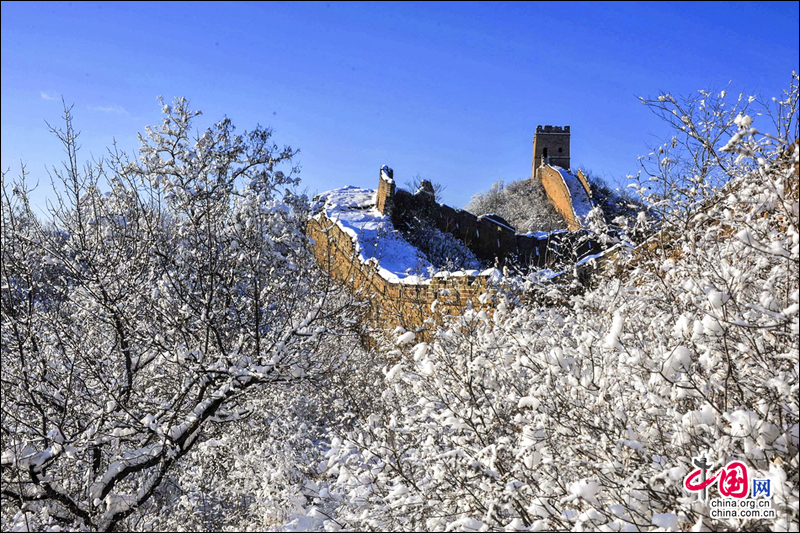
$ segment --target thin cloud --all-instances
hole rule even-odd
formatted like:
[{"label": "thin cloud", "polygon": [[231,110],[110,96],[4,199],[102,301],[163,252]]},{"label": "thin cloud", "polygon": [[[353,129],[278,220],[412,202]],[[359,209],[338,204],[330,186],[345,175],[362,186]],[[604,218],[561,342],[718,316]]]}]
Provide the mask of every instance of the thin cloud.
[{"label": "thin cloud", "polygon": [[123,106],[111,105],[113,106],[89,106],[89,110],[99,111],[103,112],[124,115],[131,115]]},{"label": "thin cloud", "polygon": [[53,96],[43,91],[40,91],[41,98],[45,100],[59,100],[60,98],[56,96]]}]

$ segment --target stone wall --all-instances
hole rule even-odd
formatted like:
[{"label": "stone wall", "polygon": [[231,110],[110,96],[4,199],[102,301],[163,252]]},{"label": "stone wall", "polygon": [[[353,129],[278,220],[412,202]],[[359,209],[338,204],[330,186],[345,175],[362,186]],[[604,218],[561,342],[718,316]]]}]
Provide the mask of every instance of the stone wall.
[{"label": "stone wall", "polygon": [[[392,330],[399,326],[416,333],[416,342],[430,341],[430,332],[444,321],[445,316],[458,316],[469,308],[493,311],[500,300],[504,281],[496,285],[489,276],[452,275],[445,277],[434,277],[428,282],[418,284],[390,282],[379,275],[377,260],[361,261],[352,238],[323,214],[319,214],[307,225],[307,235],[311,241],[311,248],[319,265],[335,279],[341,283],[368,306],[366,314],[370,327],[379,330]],[[601,251],[595,243],[587,242],[580,248],[583,255]],[[596,267],[586,263],[577,269],[579,277],[584,276]],[[537,297],[535,293],[516,295],[522,302]],[[557,249],[559,234],[550,243]]]},{"label": "stone wall", "polygon": [[583,170],[578,169],[576,174],[575,174],[586,191],[589,198],[592,198],[591,188],[587,178],[582,171]]},{"label": "stone wall", "polygon": [[381,178],[376,199],[376,206],[381,213],[390,216],[395,228],[405,232],[412,231],[421,224],[428,224],[459,239],[481,260],[492,262],[497,261],[498,265],[509,263],[530,265],[542,268],[552,263],[558,258],[553,243],[561,238],[556,233],[541,237],[526,235],[519,235],[511,225],[497,215],[477,216],[466,211],[437,203],[432,195],[424,193],[413,194],[401,189],[395,189],[384,185],[385,180]]},{"label": "stone wall", "polygon": [[384,165],[381,169],[379,178],[378,189],[376,197],[376,206],[379,211],[384,214],[390,214],[392,210],[392,200],[394,196],[396,188],[396,185],[393,179],[393,171]]},{"label": "stone wall", "polygon": [[[417,334],[418,341],[426,340],[431,329],[441,322],[444,317],[458,315],[469,307],[492,310],[498,301],[497,289],[487,276],[461,276],[435,277],[428,282],[415,284],[390,282],[379,275],[377,259],[362,262],[352,237],[320,212],[307,226],[307,236],[311,239],[312,249],[319,265],[369,306],[367,315],[372,327],[385,330],[400,326]],[[477,216],[465,211],[436,203],[434,196],[424,187],[416,194],[396,188],[390,169],[386,168],[381,171],[376,200],[378,210],[390,217],[396,229],[409,231],[419,223],[431,224],[463,241],[480,258],[501,264],[505,261],[542,268],[562,260],[574,261],[602,250],[595,241],[581,239],[582,233],[565,231],[536,235],[519,235],[507,222],[497,215]],[[558,180],[555,194],[562,194],[562,207],[569,205],[569,193],[559,173],[549,168]]]},{"label": "stone wall", "polygon": [[490,309],[496,304],[496,290],[492,287],[488,276],[454,276],[432,278],[429,283],[413,284],[394,283],[386,280],[379,275],[376,261],[361,262],[352,238],[323,214],[319,214],[307,225],[307,235],[312,241],[312,250],[319,265],[335,279],[342,283],[354,294],[367,303],[369,307],[367,315],[372,327],[383,329],[393,329],[399,326],[416,333],[419,341],[427,339],[428,331],[445,316],[461,314],[468,307]]},{"label": "stone wall", "polygon": [[538,178],[540,179],[548,197],[555,208],[562,216],[566,222],[567,226],[570,231],[576,231],[581,228],[580,222],[574,211],[570,193],[564,180],[559,172],[548,166],[549,167],[542,167],[538,169]]},{"label": "stone wall", "polygon": [[478,216],[463,210],[437,203],[433,195],[422,191],[415,194],[395,187],[393,179],[387,179],[386,173],[382,172],[376,197],[376,206],[380,212],[390,217],[395,228],[404,232],[410,232],[420,225],[428,224],[459,239],[481,260],[501,266],[508,264],[527,267],[546,268],[559,261],[576,260],[588,254],[599,252],[599,244],[589,241],[577,247],[570,244],[580,239],[581,234],[574,233],[582,227],[572,208],[570,195],[566,185],[558,172],[549,168],[545,168],[543,184],[548,195],[558,211],[562,214],[571,232],[553,232],[546,234],[517,234],[513,226],[497,215]]}]

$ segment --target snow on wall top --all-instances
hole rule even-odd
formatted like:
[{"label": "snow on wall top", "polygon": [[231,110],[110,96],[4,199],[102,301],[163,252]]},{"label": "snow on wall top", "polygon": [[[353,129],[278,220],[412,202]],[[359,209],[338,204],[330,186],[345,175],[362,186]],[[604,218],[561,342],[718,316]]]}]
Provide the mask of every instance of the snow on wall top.
[{"label": "snow on wall top", "polygon": [[394,228],[389,218],[379,212],[376,208],[376,190],[348,186],[320,194],[316,208],[353,238],[360,260],[366,262],[372,259],[377,261],[379,275],[388,281],[398,283],[418,283],[423,281],[422,277],[432,271],[431,265],[418,249],[409,244]]},{"label": "snow on wall top", "polygon": [[575,215],[582,221],[589,213],[593,207],[590,199],[585,189],[579,179],[564,168],[550,165],[550,166],[560,174],[570,194]]},{"label": "snow on wall top", "polygon": [[393,170],[387,165],[383,165],[380,170],[380,178],[390,183],[394,183],[393,177]]}]

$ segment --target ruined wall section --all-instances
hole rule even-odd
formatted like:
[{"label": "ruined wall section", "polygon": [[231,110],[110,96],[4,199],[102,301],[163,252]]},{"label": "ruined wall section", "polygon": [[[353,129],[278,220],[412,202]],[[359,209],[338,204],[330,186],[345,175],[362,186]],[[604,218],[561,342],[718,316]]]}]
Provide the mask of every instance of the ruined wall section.
[{"label": "ruined wall section", "polygon": [[390,215],[393,209],[393,199],[396,189],[396,185],[393,179],[393,171],[388,166],[384,165],[380,170],[380,174],[376,199],[376,208],[383,214]]},{"label": "ruined wall section", "polygon": [[493,309],[496,298],[496,290],[492,288],[489,276],[463,276],[435,277],[423,283],[407,284],[388,281],[378,274],[377,262],[373,260],[362,262],[359,258],[353,239],[335,223],[322,214],[318,214],[307,226],[307,235],[312,241],[312,250],[319,265],[335,279],[342,283],[355,295],[366,302],[369,307],[367,314],[373,328],[392,329],[400,325],[407,330],[417,332],[419,340],[424,340],[427,332],[440,321],[442,317],[458,315],[471,306],[476,309]]},{"label": "ruined wall section", "polygon": [[427,223],[445,233],[449,233],[460,240],[481,260],[491,262],[497,259],[499,265],[508,262],[530,265],[540,268],[546,267],[558,259],[554,242],[562,238],[556,234],[536,235],[519,235],[510,224],[497,215],[477,216],[466,211],[437,203],[431,195],[423,193],[413,194],[405,190],[392,188],[385,185],[386,180],[381,178],[376,199],[376,206],[380,212],[391,217],[392,223],[397,230],[408,232]]}]

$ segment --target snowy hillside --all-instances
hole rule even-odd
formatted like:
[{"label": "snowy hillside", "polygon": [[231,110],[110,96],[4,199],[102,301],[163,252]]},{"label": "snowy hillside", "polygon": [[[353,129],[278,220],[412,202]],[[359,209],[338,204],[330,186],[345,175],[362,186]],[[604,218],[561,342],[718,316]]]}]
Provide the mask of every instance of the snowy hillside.
[{"label": "snowy hillside", "polygon": [[[326,477],[315,482],[313,490],[328,496],[314,501],[320,515],[336,517],[311,522],[327,529],[486,530],[739,530],[746,524],[754,529],[796,530],[798,522],[798,413],[798,356],[800,349],[798,270],[798,148],[752,171],[742,165],[722,196],[704,205],[680,232],[662,231],[660,238],[618,262],[619,275],[601,280],[597,288],[558,308],[528,305],[489,314],[468,311],[439,332],[434,341],[407,347],[398,362],[385,366],[381,417],[364,420],[355,430],[334,438],[321,466]],[[747,522],[717,514],[684,487],[702,457],[715,474],[736,463],[746,477],[737,490],[746,497],[753,479],[769,482],[770,512]],[[709,488],[714,499],[731,487]]]}]

